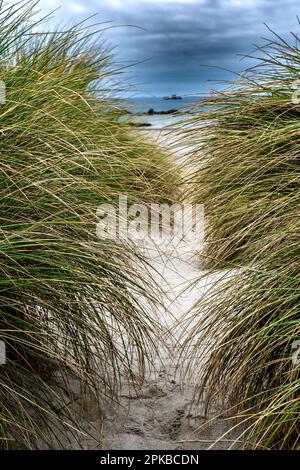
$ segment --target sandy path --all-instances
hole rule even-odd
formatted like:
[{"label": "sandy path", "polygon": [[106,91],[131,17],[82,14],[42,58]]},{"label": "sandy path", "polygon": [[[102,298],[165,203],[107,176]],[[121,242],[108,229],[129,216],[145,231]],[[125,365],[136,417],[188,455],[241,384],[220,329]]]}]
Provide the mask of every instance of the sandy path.
[{"label": "sandy path", "polygon": [[[175,244],[164,243],[158,247],[149,240],[144,243],[142,249],[156,271],[155,278],[164,291],[164,303],[158,313],[161,320],[175,334],[167,339],[169,351],[162,351],[156,362],[156,371],[149,372],[141,388],[135,392],[124,379],[119,399],[122,406],[111,406],[107,411],[103,427],[104,439],[102,449],[140,449],[144,450],[171,449],[190,449],[194,450],[207,449],[211,446],[215,449],[225,449],[231,446],[234,437],[231,433],[221,438],[229,426],[225,418],[220,417],[209,424],[210,417],[205,416],[203,406],[192,407],[192,399],[197,385],[193,380],[193,372],[188,379],[182,380],[176,367],[179,350],[178,342],[182,342],[186,334],[184,319],[195,302],[209,290],[213,288],[214,284],[224,273],[217,273],[213,275],[204,275],[200,268],[198,252],[201,248],[197,241],[188,245],[183,241]],[[161,133],[152,130],[150,135],[164,145],[172,141]],[[201,275],[201,281],[194,283]],[[201,366],[201,358],[199,358],[199,369]]]},{"label": "sandy path", "polygon": [[[141,450],[180,450],[225,449],[238,447],[235,441],[239,433],[227,432],[231,425],[222,414],[222,409],[214,410],[214,421],[211,415],[206,417],[203,404],[193,405],[193,399],[197,385],[197,373],[203,369],[204,349],[198,357],[193,359],[193,370],[187,370],[189,363],[180,357],[180,348],[191,326],[186,320],[193,305],[202,297],[213,291],[216,282],[228,275],[225,271],[208,274],[201,270],[199,252],[201,248],[201,240],[193,240],[189,243],[183,240],[171,243],[168,239],[161,242],[159,246],[148,238],[138,244],[140,249],[149,261],[151,275],[161,289],[160,304],[153,313],[166,328],[168,333],[159,344],[163,344],[154,360],[154,367],[147,371],[142,385],[134,387],[123,378],[117,403],[102,403],[105,410],[104,422],[97,412],[98,406],[98,397],[82,394],[81,382],[70,377],[65,399],[71,411],[82,416],[77,430],[71,425],[66,437],[66,426],[59,432],[60,424],[54,421],[53,431],[50,435],[52,444],[50,447],[68,449]],[[174,151],[173,143],[177,136],[166,135],[157,130],[151,130],[149,136]],[[33,445],[40,449],[49,447],[46,443],[38,441]],[[179,151],[174,157],[176,161],[182,157]],[[143,267],[142,275],[149,276]],[[142,302],[148,303],[143,297]],[[60,375],[58,370],[58,384]],[[140,264],[137,269],[142,269]]]}]

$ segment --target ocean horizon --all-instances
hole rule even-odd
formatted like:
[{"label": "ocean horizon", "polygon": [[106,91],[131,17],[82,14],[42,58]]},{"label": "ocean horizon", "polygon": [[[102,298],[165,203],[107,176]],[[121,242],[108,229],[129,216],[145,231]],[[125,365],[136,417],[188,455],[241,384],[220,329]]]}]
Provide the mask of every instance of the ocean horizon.
[{"label": "ocean horizon", "polygon": [[124,118],[128,121],[135,124],[147,125],[154,129],[166,127],[173,125],[178,121],[182,122],[188,118],[193,109],[202,98],[199,96],[184,96],[180,99],[165,99],[162,97],[142,97],[128,98],[121,100],[123,106],[131,115]]}]

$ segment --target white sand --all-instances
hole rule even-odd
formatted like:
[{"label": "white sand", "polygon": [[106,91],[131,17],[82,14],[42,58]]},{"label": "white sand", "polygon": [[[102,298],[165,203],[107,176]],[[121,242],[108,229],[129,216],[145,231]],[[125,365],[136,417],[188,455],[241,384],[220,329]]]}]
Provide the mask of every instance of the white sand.
[{"label": "white sand", "polygon": [[[103,432],[105,437],[101,448],[108,449],[206,449],[212,446],[216,449],[225,449],[233,445],[234,438],[233,433],[223,436],[230,426],[224,418],[218,417],[209,425],[209,418],[205,415],[203,406],[191,406],[198,379],[192,377],[200,370],[203,358],[199,357],[199,363],[195,362],[195,374],[191,370],[184,380],[184,365],[181,361],[181,376],[177,370],[179,347],[188,333],[186,319],[190,310],[197,301],[211,289],[219,278],[224,276],[224,271],[206,276],[199,265],[199,253],[201,246],[197,241],[188,245],[183,241],[176,244],[163,243],[158,247],[148,239],[141,248],[155,270],[153,272],[157,282],[164,291],[164,301],[158,312],[161,321],[172,333],[165,339],[170,351],[161,350],[156,362],[157,372],[151,371],[139,391],[132,391],[124,379],[120,398],[121,406],[111,406],[105,418]],[[153,129],[149,131],[150,138],[158,139],[161,145],[171,146],[176,138]],[[206,426],[199,430],[202,425]]]}]

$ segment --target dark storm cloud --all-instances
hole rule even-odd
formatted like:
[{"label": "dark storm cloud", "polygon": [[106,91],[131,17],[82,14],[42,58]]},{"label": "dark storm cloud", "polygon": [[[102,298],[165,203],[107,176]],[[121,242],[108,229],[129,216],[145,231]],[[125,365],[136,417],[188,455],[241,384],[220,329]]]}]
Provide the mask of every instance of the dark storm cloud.
[{"label": "dark storm cloud", "polygon": [[238,55],[250,52],[254,43],[259,43],[261,37],[269,34],[262,23],[266,22],[279,33],[285,35],[290,29],[297,30],[298,26],[296,16],[300,11],[299,1],[295,0],[181,0],[173,1],[127,0],[90,0],[89,10],[97,12],[102,20],[112,20],[113,24],[134,25],[144,28],[124,27],[111,30],[107,35],[112,43],[118,44],[117,55],[120,62],[125,63],[143,61],[130,69],[134,75],[131,79],[146,94],[185,93],[201,92],[207,89],[206,81],[210,78],[214,80],[233,78],[233,75],[217,69],[204,67],[210,65],[237,71],[249,65],[249,60],[242,61]]}]

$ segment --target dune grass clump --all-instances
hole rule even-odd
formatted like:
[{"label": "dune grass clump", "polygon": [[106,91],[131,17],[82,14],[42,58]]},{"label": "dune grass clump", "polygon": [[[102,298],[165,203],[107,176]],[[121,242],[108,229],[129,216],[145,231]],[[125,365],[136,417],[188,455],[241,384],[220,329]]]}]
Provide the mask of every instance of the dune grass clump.
[{"label": "dune grass clump", "polygon": [[71,400],[67,390],[70,377],[90,389],[95,398],[93,406],[99,402],[99,395],[114,395],[121,370],[134,380],[134,374],[142,374],[147,355],[155,348],[154,340],[160,329],[137,299],[148,294],[133,261],[134,250],[116,241],[96,238],[96,211],[99,204],[117,202],[119,194],[126,195],[131,202],[171,201],[174,176],[167,156],[154,145],[135,135],[126,124],[118,122],[120,111],[108,88],[108,79],[113,72],[110,58],[99,38],[83,24],[52,33],[36,33],[44,28],[34,17],[34,5],[30,3],[0,8],[0,77],[6,88],[6,101],[0,105],[0,222],[0,340],[6,344],[6,364],[0,366],[0,444],[1,448],[67,447],[66,437],[82,442],[83,438],[78,417],[70,405]]},{"label": "dune grass clump", "polygon": [[199,305],[196,312],[197,324],[191,335],[194,341],[198,334],[197,349],[205,342],[209,351],[205,365],[202,364],[200,393],[206,396],[208,407],[217,397],[223,396],[232,414],[237,414],[245,426],[246,445],[257,448],[300,449],[300,428],[299,424],[300,404],[299,394],[300,384],[299,350],[300,326],[300,223],[298,202],[300,198],[300,169],[299,162],[300,140],[300,111],[297,93],[297,80],[300,75],[299,38],[294,34],[295,46],[276,36],[260,50],[257,66],[250,70],[227,92],[217,94],[203,104],[206,109],[196,117],[193,130],[189,131],[194,143],[193,167],[194,199],[205,204],[207,219],[207,242],[203,258],[210,268],[237,268],[230,278],[217,284],[203,304]]},{"label": "dune grass clump", "polygon": [[227,91],[216,93],[199,103],[199,112],[194,113],[191,129],[186,131],[186,138],[193,147],[188,163],[192,187],[192,196],[195,202],[205,204],[208,221],[206,233],[206,249],[203,255],[203,262],[209,267],[224,265],[230,266],[232,262],[242,264],[263,250],[261,241],[269,230],[273,230],[289,215],[289,209],[295,201],[295,190],[298,186],[299,122],[300,102],[297,87],[299,87],[299,49],[276,36],[275,39],[260,49],[262,55],[257,57],[257,65],[242,75],[240,79],[229,86]]}]

